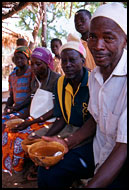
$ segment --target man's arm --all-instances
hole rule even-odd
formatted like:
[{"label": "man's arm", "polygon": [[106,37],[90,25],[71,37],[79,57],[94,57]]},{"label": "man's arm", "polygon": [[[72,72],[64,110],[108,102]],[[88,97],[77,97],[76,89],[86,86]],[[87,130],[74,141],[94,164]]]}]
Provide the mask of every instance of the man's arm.
[{"label": "man's arm", "polygon": [[96,123],[93,117],[92,116],[83,124],[84,125],[75,132],[67,138],[65,140],[69,149],[73,148],[74,147],[82,142],[87,139],[94,135],[96,131]]},{"label": "man's arm", "polygon": [[[66,124],[63,118],[63,117],[58,120],[57,119],[55,123],[54,123],[52,131],[51,128],[48,133],[44,136],[42,138],[47,141],[56,141],[64,145],[65,147],[65,153],[67,153],[69,149],[73,148],[74,147],[82,142],[87,139],[94,135],[96,131],[96,123],[92,116],[85,122],[85,124],[75,132],[68,137],[64,139],[57,137],[59,136],[55,136],[53,135],[57,135],[59,131],[63,129]],[[53,137],[50,137],[51,136]]]},{"label": "man's arm", "polygon": [[59,132],[65,127],[66,123],[63,117],[64,116],[61,117],[56,119],[56,120],[53,125],[48,131],[45,135],[46,136],[51,136],[58,135]]},{"label": "man's arm", "polygon": [[50,110],[43,115],[38,118],[32,120],[26,121],[18,125],[17,128],[12,129],[12,132],[17,132],[21,130],[25,129],[29,126],[35,123],[45,122],[47,120],[52,118],[53,116],[53,109]]},{"label": "man's arm", "polygon": [[113,150],[107,159],[103,164],[98,170],[97,172],[91,180],[86,187],[87,188],[101,188],[106,187],[110,184],[111,184],[114,179],[116,178],[120,171],[127,157],[127,144],[123,143],[116,143],[116,144]]}]

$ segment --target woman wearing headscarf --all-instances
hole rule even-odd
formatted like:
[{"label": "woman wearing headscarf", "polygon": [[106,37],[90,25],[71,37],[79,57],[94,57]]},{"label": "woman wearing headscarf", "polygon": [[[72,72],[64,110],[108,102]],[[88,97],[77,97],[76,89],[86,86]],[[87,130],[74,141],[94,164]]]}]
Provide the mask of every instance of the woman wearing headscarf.
[{"label": "woman wearing headscarf", "polygon": [[31,85],[32,75],[31,68],[29,64],[30,57],[31,53],[31,51],[28,47],[24,46],[16,49],[14,53],[14,62],[16,66],[13,71],[9,76],[9,89],[10,95],[7,101],[6,105],[2,119],[2,123],[4,123],[6,119],[9,119],[14,116],[22,117],[22,116],[27,109],[28,109],[31,99],[30,100],[31,89]]},{"label": "woman wearing headscarf", "polygon": [[[3,171],[9,172],[11,175],[13,171],[15,172],[19,172],[23,171],[24,161],[25,157],[25,153],[22,148],[21,143],[22,141],[28,137],[28,135],[35,131],[36,131],[41,128],[52,123],[52,121],[50,121],[44,122],[44,120],[51,118],[53,115],[52,109],[53,105],[53,94],[54,88],[56,81],[60,75],[56,73],[55,73],[51,70],[53,65],[51,52],[45,48],[41,47],[39,47],[34,49],[31,56],[31,64],[32,70],[35,76],[34,77],[31,84],[32,91],[32,95],[35,95],[32,99],[30,111],[30,116],[32,117],[27,118],[23,125],[19,125],[16,130],[12,129],[12,131],[6,131],[7,129],[3,132],[2,145],[2,151],[3,155],[2,160],[2,167]],[[39,117],[45,114],[45,112],[48,112],[46,117]],[[32,123],[37,123],[35,124],[31,125]]]}]

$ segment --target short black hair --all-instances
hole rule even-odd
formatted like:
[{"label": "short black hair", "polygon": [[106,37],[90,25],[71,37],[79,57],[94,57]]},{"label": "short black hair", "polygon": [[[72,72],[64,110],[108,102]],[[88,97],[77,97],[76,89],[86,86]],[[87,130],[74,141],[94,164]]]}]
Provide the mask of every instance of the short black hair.
[{"label": "short black hair", "polygon": [[16,45],[19,46],[27,46],[28,42],[23,38],[18,38],[16,42]]},{"label": "short black hair", "polygon": [[62,45],[62,41],[58,38],[53,38],[51,41],[51,45],[54,41],[58,41],[60,44],[61,45]]},{"label": "short black hair", "polygon": [[91,14],[88,10],[84,9],[82,9],[78,10],[75,14],[75,17],[77,13],[84,12],[89,18],[90,20],[91,18]]}]

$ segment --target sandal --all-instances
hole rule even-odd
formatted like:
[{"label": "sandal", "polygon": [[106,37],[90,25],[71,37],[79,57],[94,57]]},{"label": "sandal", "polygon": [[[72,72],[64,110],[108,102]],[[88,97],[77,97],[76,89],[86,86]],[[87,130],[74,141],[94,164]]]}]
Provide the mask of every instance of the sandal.
[{"label": "sandal", "polygon": [[30,173],[32,172],[28,173],[27,178],[28,181],[36,181],[37,179],[37,173],[36,172],[34,173]]},{"label": "sandal", "polygon": [[34,165],[31,165],[28,171],[24,176],[25,179],[29,181],[33,181],[37,180],[37,171],[38,167]]}]

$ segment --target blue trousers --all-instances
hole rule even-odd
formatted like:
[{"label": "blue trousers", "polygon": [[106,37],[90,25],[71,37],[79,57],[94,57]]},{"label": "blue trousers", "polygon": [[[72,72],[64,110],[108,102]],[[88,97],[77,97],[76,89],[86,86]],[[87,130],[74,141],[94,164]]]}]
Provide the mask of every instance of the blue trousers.
[{"label": "blue trousers", "polygon": [[50,189],[65,189],[71,186],[73,182],[77,179],[84,178],[88,178],[93,176],[94,172],[94,167],[95,169],[94,163],[93,148],[93,144],[92,142],[71,150],[66,154],[65,153],[64,159],[55,165],[51,167],[47,170],[44,168],[40,166],[38,169],[38,185],[39,189],[45,189],[43,190]]}]

